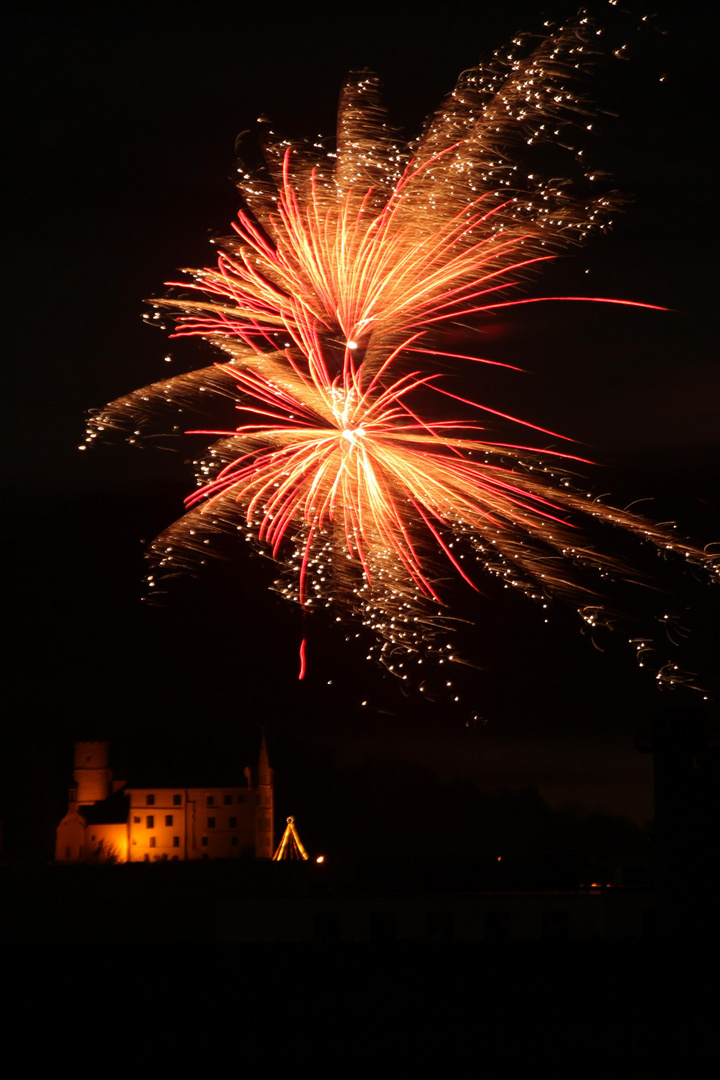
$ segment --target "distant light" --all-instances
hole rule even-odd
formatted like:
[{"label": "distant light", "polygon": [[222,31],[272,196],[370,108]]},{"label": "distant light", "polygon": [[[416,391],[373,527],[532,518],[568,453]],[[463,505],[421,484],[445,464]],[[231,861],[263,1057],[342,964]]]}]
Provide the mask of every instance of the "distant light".
[{"label": "distant light", "polygon": [[322,855],[321,855],[316,858],[316,862],[319,864],[324,862],[326,858]]},{"label": "distant light", "polygon": [[498,862],[502,861],[502,857],[500,856],[498,856],[497,859]]}]

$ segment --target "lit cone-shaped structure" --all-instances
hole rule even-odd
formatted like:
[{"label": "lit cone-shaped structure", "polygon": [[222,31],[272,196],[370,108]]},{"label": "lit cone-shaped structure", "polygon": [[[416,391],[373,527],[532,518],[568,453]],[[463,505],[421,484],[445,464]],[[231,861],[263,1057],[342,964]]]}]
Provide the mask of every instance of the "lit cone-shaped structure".
[{"label": "lit cone-shaped structure", "polygon": [[273,861],[286,860],[308,860],[308,856],[302,844],[295,828],[294,817],[291,816],[287,818],[287,825],[279,845],[273,857]]}]

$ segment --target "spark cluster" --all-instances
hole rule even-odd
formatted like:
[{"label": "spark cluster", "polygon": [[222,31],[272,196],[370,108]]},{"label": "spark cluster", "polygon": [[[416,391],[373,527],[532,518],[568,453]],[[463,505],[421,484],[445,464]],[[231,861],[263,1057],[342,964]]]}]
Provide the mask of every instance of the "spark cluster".
[{"label": "spark cluster", "polygon": [[[238,183],[244,205],[213,266],[191,271],[164,298],[153,301],[154,320],[170,313],[178,337],[202,337],[223,355],[218,364],[156,383],[119,399],[92,416],[89,438],[109,429],[124,429],[134,441],[174,410],[207,418],[194,432],[215,440],[198,467],[198,488],[187,500],[187,513],[150,545],[155,576],[204,561],[220,534],[234,533],[274,559],[280,568],[277,589],[308,611],[326,606],[340,622],[359,621],[373,633],[370,652],[401,678],[409,678],[408,659],[421,663],[430,652],[443,662],[456,659],[446,637],[454,619],[445,604],[448,578],[458,576],[475,589],[477,572],[487,571],[545,604],[555,596],[574,604],[590,628],[607,619],[601,598],[603,579],[633,575],[620,560],[601,554],[582,534],[583,515],[622,528],[708,569],[709,556],[638,515],[604,505],[578,490],[573,475],[581,459],[569,453],[537,449],[528,442],[561,437],[448,390],[447,373],[468,363],[494,364],[490,358],[448,351],[444,333],[449,326],[469,336],[495,311],[549,298],[518,295],[518,288],[558,252],[608,224],[621,199],[585,162],[581,133],[592,128],[592,111],[579,89],[599,32],[584,16],[538,40],[523,37],[462,77],[416,140],[405,146],[388,123],[374,74],[352,75],[341,93],[336,141],[297,143],[263,132],[264,167],[256,172],[240,166]],[[539,145],[563,149],[567,168],[561,179],[544,175],[534,152]],[[221,402],[241,412],[238,426],[219,427],[211,420]],[[495,441],[487,425],[524,427],[523,441]],[[597,592],[577,579],[578,566],[597,575]],[[644,658],[647,641],[635,645]]]}]

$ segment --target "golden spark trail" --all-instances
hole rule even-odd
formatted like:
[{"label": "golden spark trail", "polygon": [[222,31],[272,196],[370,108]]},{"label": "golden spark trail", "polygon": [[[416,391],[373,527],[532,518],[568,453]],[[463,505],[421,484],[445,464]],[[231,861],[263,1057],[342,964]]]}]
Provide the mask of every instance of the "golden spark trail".
[{"label": "golden spark trail", "polygon": [[[709,570],[711,558],[638,515],[605,506],[571,488],[567,476],[582,458],[478,435],[481,426],[463,416],[445,417],[448,399],[483,412],[495,423],[517,423],[544,436],[564,437],[438,386],[450,361],[499,362],[446,348],[442,328],[452,326],[466,337],[493,311],[547,300],[588,301],[589,297],[518,297],[516,289],[556,254],[607,224],[619,200],[615,193],[599,190],[578,155],[568,154],[568,177],[545,179],[525,165],[527,146],[545,141],[556,145],[586,125],[588,107],[576,89],[578,74],[595,52],[596,30],[581,18],[533,46],[523,39],[463,76],[413,145],[400,146],[385,121],[374,75],[351,77],[341,96],[335,150],[268,138],[262,177],[240,169],[239,187],[246,204],[221,247],[216,266],[194,271],[154,306],[174,315],[176,336],[201,336],[223,354],[223,363],[155,384],[113,402],[93,418],[89,435],[117,427],[141,435],[164,413],[176,407],[212,417],[215,408],[232,403],[246,418],[239,426],[196,428],[192,433],[215,437],[184,517],[153,542],[151,556],[161,571],[194,564],[214,535],[239,531],[276,560],[284,572],[277,588],[308,611],[323,605],[364,623],[374,634],[379,660],[437,650],[449,623],[443,605],[450,574],[477,588],[472,564],[539,599],[559,596],[575,605],[590,626],[602,621],[602,603],[575,570],[632,577],[621,561],[597,552],[580,527],[586,517],[620,527]],[[591,301],[649,307],[634,301],[601,297]]]}]

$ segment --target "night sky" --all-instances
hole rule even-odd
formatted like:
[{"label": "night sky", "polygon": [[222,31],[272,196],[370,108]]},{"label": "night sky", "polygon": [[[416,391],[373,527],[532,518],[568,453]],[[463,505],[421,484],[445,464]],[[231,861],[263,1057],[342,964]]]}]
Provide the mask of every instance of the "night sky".
[{"label": "night sky", "polygon": [[[76,738],[109,738],[119,774],[134,777],[141,758],[179,780],[188,763],[254,763],[262,723],[276,767],[278,814],[294,812],[310,850],[362,844],[365,790],[375,789],[366,813],[385,818],[387,851],[401,845],[391,826],[411,776],[423,793],[461,777],[490,790],[534,786],[555,807],[569,800],[644,824],[651,816],[651,760],[633,749],[634,730],[665,708],[717,708],[681,691],[660,694],[619,640],[601,652],[579,633],[574,614],[555,610],[546,626],[541,609],[490,584],[463,612],[473,620],[463,637],[478,668],[463,673],[461,703],[429,703],[365,663],[363,645],[319,626],[309,633],[309,676],[297,683],[300,616],[268,590],[273,566],[242,551],[237,562],[216,564],[201,578],[176,581],[161,607],[144,602],[144,544],[181,513],[197,445],[189,439],[174,453],[129,447],[119,439],[80,453],[86,411],[165,375],[209,363],[207,347],[197,341],[175,343],[142,322],[144,298],[159,295],[176,270],[212,260],[209,236],[224,235],[239,206],[232,180],[235,141],[262,113],[291,138],[332,132],[338,92],[347,71],[367,67],[381,74],[394,122],[410,137],[462,71],[518,32],[571,12],[572,5],[509,2],[502,7],[449,2],[436,17],[414,13],[409,22],[394,5],[358,6],[354,13],[300,6],[290,20],[238,4],[60,5],[50,11],[32,3],[13,13],[8,59],[11,193],[4,206],[9,287],[5,477],[10,547],[5,566],[12,649],[7,680],[3,782],[8,849],[32,842],[42,855],[70,781],[71,745]],[[623,505],[642,497],[647,515],[673,521],[703,544],[720,538],[718,384],[712,233],[717,223],[710,139],[714,42],[704,4],[663,4],[651,30],[631,40],[630,59],[603,67],[589,87],[593,99],[616,116],[599,119],[593,161],[612,172],[631,200],[611,231],[550,268],[536,292],[620,297],[666,306],[669,313],[593,305],[532,305],[489,326],[483,348],[528,373],[474,371],[468,395],[578,439],[598,466],[588,487]],[[693,630],[689,663],[708,687],[717,682],[717,603],[710,589],[689,581],[676,602]],[[332,806],[340,787],[354,795]]]}]

